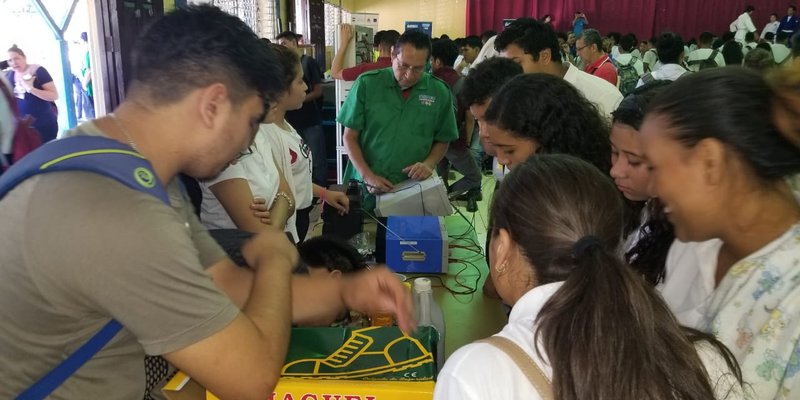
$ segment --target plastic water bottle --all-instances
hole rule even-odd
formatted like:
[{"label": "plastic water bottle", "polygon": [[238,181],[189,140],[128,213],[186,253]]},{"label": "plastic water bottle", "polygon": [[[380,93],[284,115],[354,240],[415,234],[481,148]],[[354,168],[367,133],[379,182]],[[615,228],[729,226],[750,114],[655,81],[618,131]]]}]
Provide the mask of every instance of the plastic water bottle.
[{"label": "plastic water bottle", "polygon": [[438,332],[438,342],[435,355],[437,364],[437,369],[441,369],[444,364],[445,334],[445,323],[443,313],[440,307],[436,302],[433,296],[430,278],[422,278],[414,279],[414,297],[416,309],[416,318],[418,326],[431,326]]}]

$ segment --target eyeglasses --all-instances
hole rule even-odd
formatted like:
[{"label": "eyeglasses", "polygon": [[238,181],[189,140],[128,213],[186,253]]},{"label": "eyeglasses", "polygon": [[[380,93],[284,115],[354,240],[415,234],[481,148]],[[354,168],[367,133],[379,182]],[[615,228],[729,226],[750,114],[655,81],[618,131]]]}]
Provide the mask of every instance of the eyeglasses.
[{"label": "eyeglasses", "polygon": [[580,47],[576,47],[576,51],[581,51],[586,48],[590,46],[591,45],[587,45]]},{"label": "eyeglasses", "polygon": [[417,67],[413,67],[404,63],[400,63],[398,60],[398,70],[402,72],[402,73],[406,73],[410,71],[413,74],[418,75],[424,72],[425,68],[424,66]]}]

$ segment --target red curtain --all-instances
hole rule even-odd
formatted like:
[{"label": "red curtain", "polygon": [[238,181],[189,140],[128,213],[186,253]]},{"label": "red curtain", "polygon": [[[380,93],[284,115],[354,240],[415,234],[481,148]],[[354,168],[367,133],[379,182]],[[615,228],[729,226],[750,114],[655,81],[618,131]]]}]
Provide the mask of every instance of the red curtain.
[{"label": "red curtain", "polygon": [[738,0],[542,0],[467,0],[467,34],[478,35],[487,30],[501,31],[503,27],[503,19],[509,18],[553,16],[552,26],[558,31],[569,31],[575,11],[582,11],[587,15],[589,27],[597,29],[603,34],[614,31],[624,34],[631,32],[636,34],[639,39],[649,38],[660,32],[668,30],[678,33],[686,40],[692,37],[698,37],[701,32],[710,31],[720,35],[728,30],[728,25],[742,13],[746,4],[752,4],[757,8],[752,19],[759,32],[769,20],[769,15],[774,12],[781,16],[785,15],[787,7],[787,0],[761,0],[749,2]]}]

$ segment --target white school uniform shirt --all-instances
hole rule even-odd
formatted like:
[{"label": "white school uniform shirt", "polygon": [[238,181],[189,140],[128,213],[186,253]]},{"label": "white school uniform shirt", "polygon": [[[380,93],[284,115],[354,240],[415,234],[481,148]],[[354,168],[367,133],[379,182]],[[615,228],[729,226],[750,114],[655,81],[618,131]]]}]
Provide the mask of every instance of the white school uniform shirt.
[{"label": "white school uniform shirt", "polygon": [[776,64],[780,64],[786,60],[791,54],[791,50],[787,46],[782,43],[777,43],[773,45],[772,44],[771,48],[775,62]]},{"label": "white school uniform shirt", "polygon": [[[450,356],[438,376],[434,391],[434,400],[514,400],[521,399],[538,400],[542,398],[516,364],[501,350],[487,343],[471,343],[459,349]],[[536,287],[525,293],[513,307],[509,317],[509,322],[497,335],[513,341],[517,345],[536,363],[548,379],[552,381],[552,369],[541,343],[534,343],[535,332],[537,328],[536,319],[541,309],[561,286],[564,282],[557,282]],[[721,356],[708,344],[703,342],[696,345],[698,353],[706,368],[717,399],[742,399],[741,389],[735,381]],[[536,345],[539,349],[539,355],[535,349]]]},{"label": "white school uniform shirt", "polygon": [[[683,66],[676,64],[663,64],[659,69],[655,71],[650,73],[652,77],[656,80],[667,80],[674,81],[676,80],[688,72]],[[637,84],[637,88],[644,85],[644,81],[640,79]]]},{"label": "white school uniform shirt", "polygon": [[742,52],[743,56],[746,56],[749,52],[757,47],[757,43],[753,42],[749,42],[751,43],[745,43],[743,47],[742,45]]},{"label": "white school uniform shirt", "polygon": [[766,24],[761,33],[760,38],[764,40],[766,33],[770,32],[776,35],[780,25],[780,21],[773,21],[775,22],[770,22]]},{"label": "white school uniform shirt", "polygon": [[458,55],[454,63],[453,68],[455,68],[464,60],[464,56],[460,54],[461,55]]},{"label": "white school uniform shirt", "polygon": [[[201,222],[209,229],[236,229],[237,227],[219,201],[210,189],[214,184],[231,179],[246,179],[254,197],[265,198],[267,207],[271,207],[278,190],[280,177],[270,147],[265,129],[265,124],[261,124],[252,148],[253,153],[243,157],[235,164],[230,165],[218,176],[213,179],[200,182],[203,198],[201,208]],[[295,216],[291,215],[283,231],[291,233],[296,241],[298,237],[295,224]]]},{"label": "white school uniform shirt", "polygon": [[275,124],[268,124],[265,128],[274,159],[286,178],[294,196],[296,210],[302,210],[312,205],[313,196],[312,169],[312,156],[308,146],[294,128],[287,121],[286,125],[290,130],[286,130]]},{"label": "white school uniform shirt", "polygon": [[[697,60],[707,60],[711,55],[714,50],[709,48],[700,48],[688,54],[687,62],[689,70],[696,72],[699,71],[700,65],[691,65],[691,62]],[[716,62],[718,67],[724,67],[726,64],[720,48],[715,57]]]},{"label": "white school uniform shirt", "polygon": [[642,59],[641,52],[636,48],[629,53],[632,55],[632,56],[641,60]]},{"label": "white school uniform shirt", "polygon": [[718,254],[722,244],[719,240],[696,243],[683,243],[676,249],[671,248],[667,260],[666,280],[660,290],[665,300],[682,324],[713,334],[732,351],[740,365],[743,377],[760,399],[797,399],[800,393],[800,300],[800,224],[795,224],[780,237],[733,265],[715,289],[714,280]]},{"label": "white school uniform shirt", "polygon": [[750,16],[748,13],[742,13],[735,21],[732,25],[735,26],[735,41],[745,44],[745,37],[748,32],[755,32],[756,28],[754,25]]},{"label": "white school uniform shirt", "polygon": [[635,69],[638,76],[644,75],[644,65],[643,61],[633,56],[629,52],[624,54],[619,54],[615,60],[615,64],[625,66],[629,65],[633,65],[634,69]]},{"label": "white school uniform shirt", "polygon": [[620,53],[619,47],[618,45],[614,45],[611,50],[611,57],[614,61],[615,60],[619,57]]},{"label": "white school uniform shirt", "polygon": [[575,86],[587,99],[598,107],[602,115],[610,121],[611,119],[611,114],[617,107],[623,98],[621,93],[616,86],[603,79],[580,70],[576,66],[569,64],[568,70],[563,79]]},{"label": "white school uniform shirt", "polygon": [[485,60],[491,58],[498,56],[499,54],[496,50],[494,45],[497,35],[495,35],[488,39],[481,49],[477,57],[470,66],[471,69],[475,68],[478,65]]},{"label": "white school uniform shirt", "polygon": [[657,51],[654,49],[650,49],[645,52],[642,59],[648,66],[651,72],[657,70],[659,61],[658,60]]}]

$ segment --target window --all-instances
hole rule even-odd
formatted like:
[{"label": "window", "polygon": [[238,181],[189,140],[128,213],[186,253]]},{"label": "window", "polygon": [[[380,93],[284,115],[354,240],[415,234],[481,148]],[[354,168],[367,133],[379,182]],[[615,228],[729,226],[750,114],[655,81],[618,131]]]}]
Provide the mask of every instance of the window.
[{"label": "window", "polygon": [[212,0],[211,3],[226,12],[239,18],[243,21],[260,37],[266,37],[273,41],[276,35],[277,20],[275,0]]},{"label": "window", "polygon": [[335,44],[337,32],[337,27],[342,23],[350,23],[351,17],[350,13],[345,10],[326,2],[324,5],[325,19],[325,47],[333,47],[335,52]]}]

